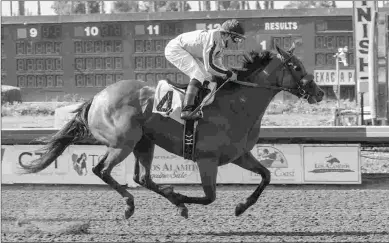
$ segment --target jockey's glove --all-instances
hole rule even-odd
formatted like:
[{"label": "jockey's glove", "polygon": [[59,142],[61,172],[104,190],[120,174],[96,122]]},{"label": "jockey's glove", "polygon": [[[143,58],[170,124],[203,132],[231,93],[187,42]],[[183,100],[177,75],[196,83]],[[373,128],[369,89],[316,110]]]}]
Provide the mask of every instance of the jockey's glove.
[{"label": "jockey's glove", "polygon": [[230,80],[237,81],[237,73],[233,72],[232,73],[232,74],[230,78],[228,79]]}]

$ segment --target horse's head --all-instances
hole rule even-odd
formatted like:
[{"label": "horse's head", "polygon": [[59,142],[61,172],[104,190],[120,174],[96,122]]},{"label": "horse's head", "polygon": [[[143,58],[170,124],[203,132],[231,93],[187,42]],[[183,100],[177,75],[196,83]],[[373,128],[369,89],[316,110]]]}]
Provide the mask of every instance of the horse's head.
[{"label": "horse's head", "polygon": [[291,93],[298,97],[307,99],[310,104],[322,101],[324,95],[324,91],[314,82],[314,77],[312,74],[308,74],[304,66],[300,60],[293,54],[295,47],[294,43],[289,51],[285,51],[277,46],[275,47],[280,55],[279,58],[282,63],[283,74],[278,79],[281,86]]},{"label": "horse's head", "polygon": [[301,61],[297,57],[293,55],[294,44],[287,52],[276,46],[279,55],[266,51],[259,53],[255,52],[251,52],[249,56],[246,56],[243,67],[243,69],[238,70],[238,80],[246,80],[256,84],[251,86],[254,86],[287,91],[297,96],[297,97],[307,99],[310,104],[320,102],[323,98],[324,92],[314,81],[314,76],[307,73],[305,68]]}]

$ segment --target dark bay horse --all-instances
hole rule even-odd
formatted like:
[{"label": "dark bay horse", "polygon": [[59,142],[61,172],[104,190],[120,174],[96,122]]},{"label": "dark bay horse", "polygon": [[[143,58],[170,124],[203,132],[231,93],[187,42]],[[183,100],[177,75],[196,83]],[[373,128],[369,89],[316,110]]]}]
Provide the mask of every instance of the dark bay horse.
[{"label": "dark bay horse", "polygon": [[[241,68],[237,69],[239,83],[228,82],[217,92],[213,103],[203,108],[204,118],[199,120],[196,149],[198,167],[204,192],[204,197],[191,197],[175,192],[171,186],[163,187],[153,182],[150,173],[155,144],[177,156],[183,156],[183,125],[173,120],[152,112],[155,88],[142,81],[132,80],[123,80],[107,87],[77,109],[75,117],[47,141],[46,152],[42,157],[23,166],[22,173],[36,173],[46,168],[70,145],[89,136],[107,146],[107,152],[93,169],[94,173],[124,197],[126,203],[125,218],[130,218],[134,212],[134,196],[110,176],[112,169],[133,152],[135,157],[134,181],[143,186],[161,195],[177,206],[181,216],[188,217],[188,210],[184,204],[189,203],[208,205],[216,199],[216,182],[218,166],[232,163],[262,176],[262,180],[254,192],[243,202],[236,205],[235,216],[240,215],[257,201],[262,192],[269,183],[271,174],[267,168],[260,164],[250,152],[259,140],[261,121],[266,109],[274,96],[281,90],[286,90],[300,98],[304,98],[311,104],[322,101],[324,93],[313,81],[313,75],[307,73],[302,63],[293,53],[294,48],[285,51],[277,47],[277,52],[264,51],[260,53],[253,51],[246,55]],[[213,79],[218,82],[226,80]],[[144,166],[144,170],[140,170],[140,166]]]}]

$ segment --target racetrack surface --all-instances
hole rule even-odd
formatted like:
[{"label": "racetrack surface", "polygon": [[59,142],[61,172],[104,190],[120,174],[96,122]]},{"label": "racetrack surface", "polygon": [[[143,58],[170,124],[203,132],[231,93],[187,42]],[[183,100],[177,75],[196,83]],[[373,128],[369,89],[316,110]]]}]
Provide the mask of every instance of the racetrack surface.
[{"label": "racetrack surface", "polygon": [[[217,201],[207,206],[188,205],[189,218],[185,219],[177,215],[175,207],[159,195],[144,189],[129,189],[135,197],[136,212],[129,221],[124,221],[123,217],[125,205],[118,193],[106,187],[56,186],[16,186],[2,185],[2,241],[58,241],[127,242],[143,242],[190,241],[235,242],[239,241],[272,242],[356,242],[389,242],[389,189],[355,189],[339,188],[313,190],[309,189],[271,187],[265,191],[256,204],[239,217],[234,216],[235,205],[245,199],[254,190],[255,186],[218,186]],[[198,186],[179,186],[174,189],[188,195],[202,195],[202,189]],[[84,224],[84,230],[80,230],[79,224]]]}]

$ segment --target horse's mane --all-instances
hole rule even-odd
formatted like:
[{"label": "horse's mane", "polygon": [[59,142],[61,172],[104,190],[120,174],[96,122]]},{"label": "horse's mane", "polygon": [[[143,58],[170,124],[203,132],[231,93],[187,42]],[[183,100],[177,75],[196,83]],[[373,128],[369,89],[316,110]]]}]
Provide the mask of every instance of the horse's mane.
[{"label": "horse's mane", "polygon": [[[277,55],[273,52],[266,50],[259,52],[252,50],[252,51],[244,53],[243,58],[243,62],[241,63],[241,67],[235,68],[231,68],[230,70],[237,73],[238,80],[243,81],[249,82],[250,81],[245,79],[250,76],[253,72],[259,69],[262,70],[269,64],[272,59]],[[227,80],[217,76],[212,76],[212,81],[217,83],[219,86]],[[223,89],[228,89],[235,88],[240,85],[235,83],[229,82],[223,86]]]}]

